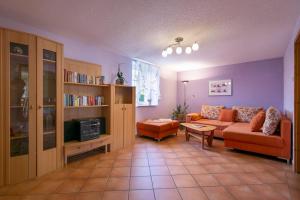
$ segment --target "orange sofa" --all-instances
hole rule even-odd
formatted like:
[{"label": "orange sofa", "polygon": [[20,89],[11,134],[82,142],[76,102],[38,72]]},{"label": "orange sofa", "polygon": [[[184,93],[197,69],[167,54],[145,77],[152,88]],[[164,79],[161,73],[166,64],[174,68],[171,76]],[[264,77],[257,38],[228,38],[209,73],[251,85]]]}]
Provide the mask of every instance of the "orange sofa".
[{"label": "orange sofa", "polygon": [[252,132],[250,127],[250,123],[236,122],[225,122],[217,120],[205,119],[201,118],[199,119],[193,120],[193,116],[188,114],[186,118],[186,122],[197,123],[207,125],[212,125],[217,127],[214,133],[214,137],[224,138],[224,146],[228,148],[238,149],[268,155],[279,157],[290,161],[291,155],[291,121],[283,115],[280,124],[280,130],[273,135],[266,135],[261,132]]},{"label": "orange sofa", "polygon": [[283,116],[280,123],[280,131],[272,135],[266,135],[261,132],[252,132],[250,127],[250,123],[235,123],[223,130],[224,143],[225,147],[237,149],[254,152],[274,156],[279,157],[285,159],[289,161],[291,157],[291,121]]},{"label": "orange sofa", "polygon": [[136,126],[137,128],[137,134],[140,136],[145,136],[153,138],[159,141],[163,138],[170,135],[175,134],[177,135],[177,133],[179,126],[179,122],[175,120],[169,121],[164,122],[164,121],[161,122],[154,120],[155,121],[149,120],[142,122],[137,122]]}]

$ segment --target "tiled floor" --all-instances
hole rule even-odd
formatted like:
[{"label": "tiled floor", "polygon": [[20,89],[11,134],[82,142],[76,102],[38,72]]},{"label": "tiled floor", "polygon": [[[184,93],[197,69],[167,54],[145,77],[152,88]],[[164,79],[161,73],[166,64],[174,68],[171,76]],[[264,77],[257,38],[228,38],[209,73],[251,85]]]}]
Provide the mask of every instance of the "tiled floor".
[{"label": "tiled floor", "polygon": [[270,199],[275,200],[300,199],[300,175],[294,174],[290,166],[284,162],[274,159],[223,149],[223,140],[214,140],[213,147],[208,150],[202,150],[200,142],[193,140],[186,142],[182,133],[175,137],[170,137],[158,143],[150,139],[138,138],[132,148],[112,153],[100,154],[69,164],[65,169],[57,171],[39,179],[7,187],[0,188],[0,200],[101,200],[178,200],[202,200],[257,199],[261,200]]}]

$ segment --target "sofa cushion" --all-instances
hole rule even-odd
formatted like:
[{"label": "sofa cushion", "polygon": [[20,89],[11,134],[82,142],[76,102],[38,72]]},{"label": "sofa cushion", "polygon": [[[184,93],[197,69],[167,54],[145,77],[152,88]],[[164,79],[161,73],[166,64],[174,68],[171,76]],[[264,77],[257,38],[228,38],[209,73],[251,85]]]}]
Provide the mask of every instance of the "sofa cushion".
[{"label": "sofa cushion", "polygon": [[236,117],[235,121],[240,122],[250,122],[251,120],[258,112],[263,110],[263,108],[259,107],[251,107],[237,106],[233,106],[232,109],[237,111]]},{"label": "sofa cushion", "polygon": [[228,109],[221,109],[218,120],[220,121],[227,122],[234,122],[236,113],[236,110]]},{"label": "sofa cushion", "polygon": [[251,131],[260,131],[264,123],[265,119],[265,115],[266,115],[264,111],[261,111],[255,115],[252,119],[250,123]]},{"label": "sofa cushion", "polygon": [[223,106],[214,106],[206,105],[202,105],[201,111],[201,115],[203,118],[212,119],[216,119],[214,120],[218,119],[221,109],[225,107]]},{"label": "sofa cushion", "polygon": [[191,113],[187,114],[187,116],[188,118],[189,116],[191,121],[195,121],[201,119],[202,118],[200,114],[198,113]]},{"label": "sofa cushion", "polygon": [[217,120],[201,119],[200,120],[194,121],[191,123],[196,123],[200,124],[209,125],[215,126],[219,129],[222,130],[229,126],[233,124],[233,122],[225,122]]},{"label": "sofa cushion", "polygon": [[284,143],[283,139],[279,136],[271,135],[266,135],[261,132],[253,132],[252,133],[251,128],[249,123],[236,123],[232,125],[223,130],[223,134],[224,140],[232,140],[241,142],[246,143],[262,145],[276,147],[283,147]]},{"label": "sofa cushion", "polygon": [[281,118],[281,114],[279,110],[272,106],[268,108],[266,112],[266,118],[262,129],[263,133],[269,135],[274,134],[279,124]]}]

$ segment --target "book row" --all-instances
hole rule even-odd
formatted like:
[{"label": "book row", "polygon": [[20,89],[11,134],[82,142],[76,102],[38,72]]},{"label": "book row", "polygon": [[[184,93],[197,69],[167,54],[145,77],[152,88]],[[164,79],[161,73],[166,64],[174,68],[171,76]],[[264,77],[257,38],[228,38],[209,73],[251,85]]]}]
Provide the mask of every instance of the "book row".
[{"label": "book row", "polygon": [[64,70],[64,82],[80,83],[85,84],[99,84],[99,77],[89,75],[85,74],[82,74],[77,72],[69,71],[65,69]]},{"label": "book row", "polygon": [[67,107],[73,106],[75,107],[84,106],[88,106],[103,105],[104,103],[104,97],[102,96],[82,96],[71,94],[64,94],[64,106]]}]

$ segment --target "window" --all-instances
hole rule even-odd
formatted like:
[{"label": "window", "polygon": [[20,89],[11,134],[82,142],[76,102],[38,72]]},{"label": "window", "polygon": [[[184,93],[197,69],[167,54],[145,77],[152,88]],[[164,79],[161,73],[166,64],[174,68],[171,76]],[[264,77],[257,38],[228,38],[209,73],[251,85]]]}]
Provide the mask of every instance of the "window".
[{"label": "window", "polygon": [[160,82],[159,68],[151,64],[143,62],[139,60],[133,60],[132,63],[132,85],[137,87],[136,88],[136,98],[137,106],[157,106],[159,102],[160,92],[159,82]]}]

